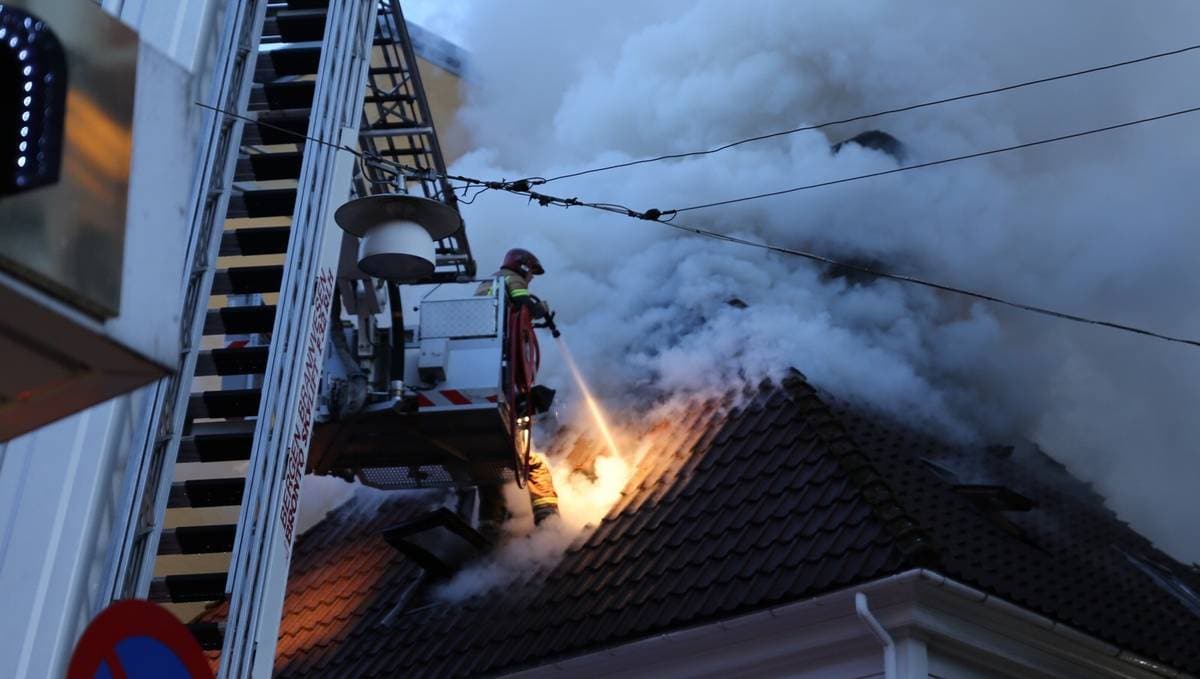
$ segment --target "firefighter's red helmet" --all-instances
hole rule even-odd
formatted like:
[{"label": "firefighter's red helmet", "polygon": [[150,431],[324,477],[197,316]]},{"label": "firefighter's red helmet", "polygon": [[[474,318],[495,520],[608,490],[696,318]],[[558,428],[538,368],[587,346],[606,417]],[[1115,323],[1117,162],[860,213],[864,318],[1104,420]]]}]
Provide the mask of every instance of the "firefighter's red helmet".
[{"label": "firefighter's red helmet", "polygon": [[508,269],[519,273],[527,277],[531,275],[540,275],[544,274],[544,270],[539,260],[534,254],[527,250],[520,248],[515,248],[508,251],[505,256],[503,261],[502,268]]}]

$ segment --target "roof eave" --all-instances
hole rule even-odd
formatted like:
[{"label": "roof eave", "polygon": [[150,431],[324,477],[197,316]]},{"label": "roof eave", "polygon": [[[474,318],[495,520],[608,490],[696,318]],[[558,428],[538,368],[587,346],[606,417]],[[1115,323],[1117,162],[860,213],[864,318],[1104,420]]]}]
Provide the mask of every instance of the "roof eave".
[{"label": "roof eave", "polygon": [[879,621],[896,638],[922,638],[940,650],[953,649],[970,650],[971,660],[1011,671],[1016,663],[1031,674],[1087,670],[1089,676],[1155,679],[1192,676],[1124,650],[1061,623],[927,569],[914,569],[816,597],[712,623],[675,631],[518,671],[505,676],[522,677],[548,677],[571,673],[577,675],[687,675],[725,671],[740,673],[783,666],[804,667],[806,659],[839,651],[861,651],[868,646],[881,654],[879,643],[866,624],[855,614],[855,593],[865,593]]}]

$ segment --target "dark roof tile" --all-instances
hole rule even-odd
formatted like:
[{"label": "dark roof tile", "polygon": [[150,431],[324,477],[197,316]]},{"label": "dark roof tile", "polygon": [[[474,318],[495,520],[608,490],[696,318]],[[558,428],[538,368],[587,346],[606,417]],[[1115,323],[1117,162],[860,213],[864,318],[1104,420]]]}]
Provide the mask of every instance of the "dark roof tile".
[{"label": "dark roof tile", "polygon": [[[1115,519],[1097,494],[1039,451],[1024,451],[1008,459],[947,445],[820,392],[794,373],[778,388],[766,386],[749,392],[740,408],[732,405],[739,396],[693,404],[645,425],[640,442],[647,450],[616,505],[590,535],[568,549],[559,566],[459,605],[442,604],[401,615],[389,627],[377,624],[419,572],[378,538],[378,532],[423,510],[424,504],[399,493],[372,513],[354,500],[300,538],[295,551],[276,668],[280,676],[461,676],[499,673],[705,621],[772,606],[936,561],[944,574],[1055,618],[1149,658],[1190,672],[1200,672],[1200,621],[1113,546],[1159,561],[1200,590],[1198,579]],[[1034,510],[1001,517],[962,497],[921,459],[1005,485],[1039,503]],[[567,431],[551,445],[551,456],[585,469],[605,450],[599,440]],[[216,620],[225,610],[218,606],[204,614]]]}]

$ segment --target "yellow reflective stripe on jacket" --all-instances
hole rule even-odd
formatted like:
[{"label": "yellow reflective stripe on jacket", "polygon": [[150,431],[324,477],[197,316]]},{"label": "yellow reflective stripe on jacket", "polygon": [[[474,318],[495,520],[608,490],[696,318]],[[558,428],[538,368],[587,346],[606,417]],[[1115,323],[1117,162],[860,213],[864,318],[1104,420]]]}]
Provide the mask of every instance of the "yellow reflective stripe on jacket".
[{"label": "yellow reflective stripe on jacket", "polygon": [[549,506],[553,506],[557,507],[558,504],[557,497],[545,497],[533,499],[531,503],[532,507],[536,509],[542,507]]},{"label": "yellow reflective stripe on jacket", "polygon": [[515,298],[518,297],[527,297],[531,295],[528,289],[520,288],[522,289],[511,289],[509,292],[510,296]]}]

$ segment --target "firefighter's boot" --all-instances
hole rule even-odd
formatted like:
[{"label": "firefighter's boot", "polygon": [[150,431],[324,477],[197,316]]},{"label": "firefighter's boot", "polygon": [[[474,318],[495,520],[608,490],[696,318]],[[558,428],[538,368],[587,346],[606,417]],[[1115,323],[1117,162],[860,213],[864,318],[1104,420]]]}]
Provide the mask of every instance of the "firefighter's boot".
[{"label": "firefighter's boot", "polygon": [[535,525],[539,525],[544,521],[552,517],[560,515],[557,505],[548,505],[546,506],[538,507],[534,509],[534,521]]}]

